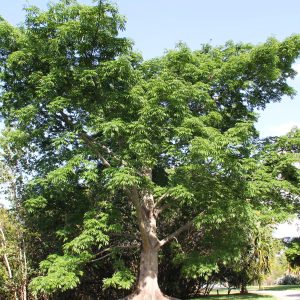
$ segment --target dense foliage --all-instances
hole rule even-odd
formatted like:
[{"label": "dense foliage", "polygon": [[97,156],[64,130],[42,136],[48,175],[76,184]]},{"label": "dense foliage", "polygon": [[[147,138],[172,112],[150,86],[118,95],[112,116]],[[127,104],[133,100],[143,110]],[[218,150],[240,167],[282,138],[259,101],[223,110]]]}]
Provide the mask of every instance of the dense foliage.
[{"label": "dense foliage", "polygon": [[[18,173],[19,185],[16,202],[26,228],[31,232],[30,239],[31,267],[39,272],[33,276],[30,287],[34,294],[68,299],[88,295],[101,299],[115,299],[124,295],[136,285],[138,293],[152,293],[150,286],[162,298],[156,282],[158,277],[164,290],[178,295],[182,291],[174,290],[174,281],[181,280],[185,286],[205,280],[219,271],[222,266],[255,254],[258,241],[254,236],[258,226],[257,212],[265,211],[275,217],[267,224],[276,222],[282,211],[292,211],[299,200],[299,170],[294,163],[299,152],[299,131],[295,130],[288,136],[280,139],[274,138],[260,141],[254,124],[256,120],[255,109],[263,109],[270,102],[279,101],[283,95],[294,96],[294,91],[286,81],[297,73],[291,68],[300,51],[300,36],[294,35],[281,42],[273,38],[258,46],[230,42],[220,48],[204,44],[200,50],[192,51],[184,43],[160,58],[145,61],[131,49],[131,41],[118,35],[124,28],[124,20],[110,3],[103,1],[94,6],[85,6],[73,1],[62,0],[44,12],[35,7],[27,9],[27,16],[23,27],[13,27],[4,20],[0,21],[0,61],[2,88],[0,110],[6,125],[3,144],[5,162]],[[158,256],[161,262],[159,274],[157,268]],[[140,248],[142,259],[138,267]],[[251,249],[245,250],[251,240]]]},{"label": "dense foliage", "polygon": [[291,271],[294,271],[297,275],[300,265],[300,239],[298,238],[294,238],[285,242],[286,248],[285,253],[286,257],[291,269]]}]

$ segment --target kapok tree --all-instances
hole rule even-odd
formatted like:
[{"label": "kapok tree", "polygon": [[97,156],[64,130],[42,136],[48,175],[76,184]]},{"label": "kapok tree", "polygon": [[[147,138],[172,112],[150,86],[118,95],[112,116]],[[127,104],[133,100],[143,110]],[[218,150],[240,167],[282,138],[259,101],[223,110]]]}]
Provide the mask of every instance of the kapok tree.
[{"label": "kapok tree", "polygon": [[[252,206],[269,206],[293,202],[298,183],[278,178],[280,171],[256,156],[260,149],[254,145],[257,134],[253,124],[256,119],[253,109],[264,108],[267,103],[280,100],[283,95],[293,96],[294,91],[286,82],[296,74],[291,66],[300,53],[300,36],[291,36],[282,42],[272,39],[259,46],[229,43],[221,47],[204,46],[195,52],[182,45],[160,58],[143,62],[140,56],[131,52],[131,42],[117,34],[124,28],[124,21],[115,7],[103,0],[95,6],[83,6],[74,1],[61,1],[49,6],[45,13],[34,7],[28,9],[24,25],[15,28],[2,19],[0,26],[0,54],[2,89],[1,100],[1,113],[7,126],[5,147],[20,154],[17,159],[24,177],[30,179],[23,193],[22,204],[26,211],[25,217],[27,224],[48,235],[53,253],[41,265],[43,274],[32,281],[34,291],[49,294],[74,288],[78,285],[86,264],[102,262],[106,259],[115,259],[115,273],[104,281],[104,286],[128,288],[135,282],[133,275],[121,258],[125,248],[141,247],[140,265],[134,293],[127,299],[167,299],[160,290],[158,283],[158,253],[163,246],[191,228],[200,233],[206,226],[217,227],[238,215],[245,219]],[[61,244],[55,244],[58,236]]]}]

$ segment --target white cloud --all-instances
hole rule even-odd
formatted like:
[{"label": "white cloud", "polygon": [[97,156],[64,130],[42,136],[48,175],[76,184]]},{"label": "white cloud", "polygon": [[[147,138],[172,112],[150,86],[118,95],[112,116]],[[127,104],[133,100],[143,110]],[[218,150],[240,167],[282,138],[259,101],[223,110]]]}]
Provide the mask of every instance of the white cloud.
[{"label": "white cloud", "polygon": [[278,125],[269,127],[264,129],[263,135],[266,136],[278,136],[283,135],[289,132],[292,128],[296,127],[300,128],[300,122],[292,121],[288,121],[290,122],[280,124]]}]

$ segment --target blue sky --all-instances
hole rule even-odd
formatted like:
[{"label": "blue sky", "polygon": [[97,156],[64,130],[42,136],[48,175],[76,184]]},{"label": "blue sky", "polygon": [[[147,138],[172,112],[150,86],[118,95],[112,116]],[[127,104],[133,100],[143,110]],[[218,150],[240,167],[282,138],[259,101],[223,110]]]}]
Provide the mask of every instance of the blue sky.
[{"label": "blue sky", "polygon": [[[275,37],[281,40],[294,33],[300,33],[300,0],[254,0],[250,1],[232,0],[213,0],[207,1],[199,0],[118,0],[114,1],[119,7],[120,13],[125,15],[127,19],[127,30],[121,34],[130,37],[135,43],[135,49],[141,52],[146,59],[162,55],[166,49],[171,49],[180,41],[186,42],[191,49],[197,49],[203,43],[210,43],[214,45],[222,44],[229,40],[237,42],[248,42],[256,44],[264,42],[269,37]],[[257,127],[260,131],[262,136],[283,134],[294,125],[300,126],[300,75],[298,75],[292,83],[299,95],[292,100],[285,98],[281,103],[269,104],[265,110],[260,113],[260,117]],[[48,0],[8,0],[10,1],[0,0],[0,15],[13,24],[21,23],[24,19],[24,13],[21,9],[28,3],[45,8]],[[300,59],[294,66],[300,72]],[[91,4],[93,0],[83,0],[79,2]]]},{"label": "blue sky", "polygon": [[[214,44],[221,44],[229,40],[259,43],[271,36],[281,39],[293,33],[299,33],[300,22],[299,18],[300,4],[299,0],[254,0],[250,1],[230,0],[212,0],[208,1],[196,0],[118,0],[114,1],[119,7],[120,12],[127,17],[127,28],[126,35],[132,38],[136,44],[136,48],[142,52],[145,58],[161,55],[165,49],[173,48],[176,42],[183,41],[193,48],[198,48],[201,43],[210,42]],[[0,4],[0,14],[12,23],[16,24],[22,21],[24,16],[22,9],[26,3],[33,4],[43,8],[47,5],[48,0],[13,0],[7,1],[1,0],[4,4]],[[81,3],[92,3],[92,0],[82,0]]]}]

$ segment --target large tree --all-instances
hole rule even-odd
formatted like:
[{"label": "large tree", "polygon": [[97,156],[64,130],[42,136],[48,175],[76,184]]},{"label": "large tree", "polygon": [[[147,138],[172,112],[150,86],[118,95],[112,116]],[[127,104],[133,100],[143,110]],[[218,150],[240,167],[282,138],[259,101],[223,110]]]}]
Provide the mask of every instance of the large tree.
[{"label": "large tree", "polygon": [[[7,127],[5,148],[11,150],[6,162],[14,164],[17,156],[18,169],[27,185],[22,192],[21,203],[26,212],[24,218],[28,226],[48,242],[38,244],[37,257],[45,260],[41,265],[42,274],[33,280],[32,287],[36,292],[51,294],[58,290],[64,291],[76,287],[90,264],[103,264],[109,259],[116,272],[102,282],[104,288],[110,286],[128,288],[134,283],[133,268],[126,260],[126,251],[141,247],[140,264],[135,292],[127,299],[166,299],[158,285],[158,255],[161,248],[188,230],[193,230],[193,239],[201,239],[206,231],[211,233],[231,221],[248,221],[252,207],[287,207],[295,201],[298,190],[299,176],[289,157],[282,153],[270,150],[257,141],[254,108],[264,108],[269,102],[279,101],[283,95],[293,96],[294,91],[286,81],[297,73],[291,68],[300,51],[300,36],[291,36],[282,42],[272,39],[258,46],[229,43],[221,47],[203,46],[200,50],[192,51],[183,44],[160,58],[143,62],[141,56],[132,52],[130,41],[118,35],[124,27],[124,20],[110,3],[103,1],[94,6],[83,6],[74,1],[63,0],[50,6],[44,12],[35,7],[29,8],[24,25],[15,28],[2,19],[0,25],[0,59],[2,87],[1,112]],[[284,168],[295,174],[293,178],[281,176]],[[191,241],[189,246],[195,250],[199,244]],[[190,273],[197,270],[197,259]]]}]

